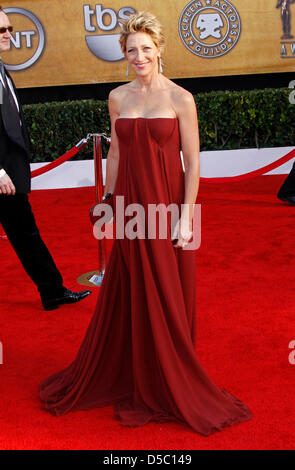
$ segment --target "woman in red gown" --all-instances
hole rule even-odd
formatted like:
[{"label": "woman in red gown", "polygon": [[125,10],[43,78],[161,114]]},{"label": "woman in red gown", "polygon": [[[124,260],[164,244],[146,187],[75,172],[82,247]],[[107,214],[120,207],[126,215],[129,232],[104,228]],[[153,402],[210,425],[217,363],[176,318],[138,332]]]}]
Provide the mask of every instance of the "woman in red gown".
[{"label": "woman in red gown", "polygon": [[[43,380],[39,389],[43,408],[57,416],[73,410],[81,410],[113,404],[116,418],[125,426],[139,426],[151,421],[175,421],[189,425],[192,429],[204,435],[250,419],[252,414],[246,405],[224,390],[220,390],[211,380],[198,361],[195,352],[196,314],[196,250],[189,250],[186,246],[192,235],[193,207],[197,197],[199,177],[199,139],[196,107],[191,94],[168,79],[161,74],[161,54],[165,43],[158,20],[150,13],[140,12],[129,17],[122,26],[120,43],[128,63],[137,76],[134,80],[113,90],[109,97],[109,108],[112,126],[110,151],[108,155],[105,192],[124,197],[125,206],[136,202],[148,210],[148,204],[175,204],[179,207],[184,204],[179,221],[165,238],[115,238],[100,290],[95,311],[75,360],[65,369]],[[179,151],[183,153],[184,173]]]}]

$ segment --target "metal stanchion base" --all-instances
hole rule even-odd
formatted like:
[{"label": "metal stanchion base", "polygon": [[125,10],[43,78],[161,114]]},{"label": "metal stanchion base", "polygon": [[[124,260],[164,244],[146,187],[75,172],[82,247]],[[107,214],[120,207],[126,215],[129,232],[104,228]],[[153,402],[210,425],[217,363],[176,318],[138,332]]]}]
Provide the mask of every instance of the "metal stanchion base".
[{"label": "metal stanchion base", "polygon": [[101,286],[104,274],[104,271],[100,271],[96,270],[97,271],[93,271],[83,274],[77,278],[77,282],[82,285],[93,287],[97,286]]}]

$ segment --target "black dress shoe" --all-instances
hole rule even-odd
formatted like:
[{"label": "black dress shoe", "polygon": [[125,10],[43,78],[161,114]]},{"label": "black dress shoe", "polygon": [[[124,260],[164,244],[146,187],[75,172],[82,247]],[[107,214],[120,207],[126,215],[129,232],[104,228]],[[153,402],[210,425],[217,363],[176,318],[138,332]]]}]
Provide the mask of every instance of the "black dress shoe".
[{"label": "black dress shoe", "polygon": [[293,196],[291,196],[283,194],[279,194],[277,195],[278,199],[282,200],[282,201],[290,203],[291,205],[295,205],[295,195]]},{"label": "black dress shoe", "polygon": [[78,302],[83,299],[87,297],[91,292],[90,290],[86,290],[79,292],[73,292],[67,289],[65,289],[65,291],[57,297],[51,298],[47,298],[41,297],[42,304],[45,310],[52,310],[58,308],[58,306],[64,304],[68,304]]}]

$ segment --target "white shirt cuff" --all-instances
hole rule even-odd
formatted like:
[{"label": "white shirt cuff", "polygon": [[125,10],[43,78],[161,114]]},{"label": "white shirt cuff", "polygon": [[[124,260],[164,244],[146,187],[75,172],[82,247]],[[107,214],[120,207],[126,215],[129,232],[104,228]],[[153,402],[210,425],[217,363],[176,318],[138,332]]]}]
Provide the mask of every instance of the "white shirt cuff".
[{"label": "white shirt cuff", "polygon": [[0,169],[0,178],[3,177],[6,173],[7,172],[3,169]]}]

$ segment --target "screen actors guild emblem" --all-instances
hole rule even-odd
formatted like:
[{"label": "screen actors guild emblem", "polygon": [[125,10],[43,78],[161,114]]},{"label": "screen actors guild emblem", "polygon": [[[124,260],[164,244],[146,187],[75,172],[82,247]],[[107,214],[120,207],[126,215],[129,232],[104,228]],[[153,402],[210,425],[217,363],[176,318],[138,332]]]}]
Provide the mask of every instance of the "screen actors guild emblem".
[{"label": "screen actors guild emblem", "polygon": [[291,33],[291,17],[290,4],[291,4],[295,3],[295,0],[278,0],[278,2],[276,6],[276,8],[280,8],[281,6],[281,16],[283,28],[283,34],[280,39],[291,39],[294,37]]},{"label": "screen actors guild emblem", "polygon": [[202,0],[198,1],[192,0],[186,5],[181,14],[179,20],[179,32],[182,42],[189,51],[198,56],[204,58],[217,58],[231,51],[238,41],[241,33],[241,22],[239,14],[233,4],[227,0]]}]

